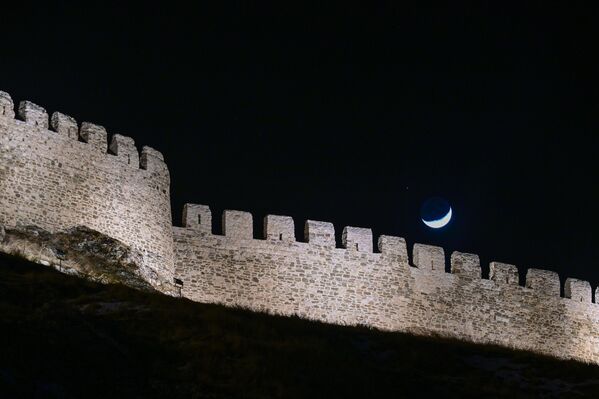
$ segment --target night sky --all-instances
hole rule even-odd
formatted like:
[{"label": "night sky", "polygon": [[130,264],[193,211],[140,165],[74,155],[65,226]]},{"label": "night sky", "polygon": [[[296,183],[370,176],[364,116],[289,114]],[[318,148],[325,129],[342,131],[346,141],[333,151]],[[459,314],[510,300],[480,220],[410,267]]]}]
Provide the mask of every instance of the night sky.
[{"label": "night sky", "polygon": [[[210,6],[154,8],[147,3],[143,8],[109,7],[76,9],[24,4],[0,9],[0,90],[8,91],[16,102],[28,99],[48,109],[105,126],[109,132],[133,136],[139,148],[148,144],[164,153],[172,177],[173,218],[178,226],[183,202],[209,204],[219,233],[222,209],[238,209],[253,212],[256,236],[262,236],[262,217],[268,213],[294,216],[298,239],[303,240],[303,225],[306,218],[334,222],[339,242],[343,225],[371,227],[375,236],[386,234],[406,237],[409,246],[418,242],[444,246],[448,254],[454,250],[480,254],[485,277],[491,260],[559,271],[562,280],[570,276],[599,282],[599,255],[596,230],[599,223],[599,168],[597,162],[599,123],[597,10],[585,8],[550,9],[540,2],[509,9],[502,6],[402,8],[397,1],[371,8],[286,6],[263,8],[232,2],[217,10]],[[445,197],[453,206],[454,220],[438,232],[425,227],[419,219],[420,204],[431,195]]]}]

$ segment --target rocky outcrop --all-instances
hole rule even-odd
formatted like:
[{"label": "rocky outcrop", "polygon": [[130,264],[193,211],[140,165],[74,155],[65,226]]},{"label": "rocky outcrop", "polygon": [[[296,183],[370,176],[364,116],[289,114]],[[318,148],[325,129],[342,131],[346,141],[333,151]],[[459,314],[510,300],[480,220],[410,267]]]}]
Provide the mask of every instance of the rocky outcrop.
[{"label": "rocky outcrop", "polygon": [[21,226],[14,228],[5,228],[0,225],[0,251],[15,255],[19,255],[32,261],[53,267],[65,273],[77,275],[91,280],[103,283],[119,283],[135,288],[147,290],[154,290],[146,280],[151,271],[143,267],[143,259],[142,254],[120,241],[83,226],[78,226],[62,231],[52,233],[35,226]]}]

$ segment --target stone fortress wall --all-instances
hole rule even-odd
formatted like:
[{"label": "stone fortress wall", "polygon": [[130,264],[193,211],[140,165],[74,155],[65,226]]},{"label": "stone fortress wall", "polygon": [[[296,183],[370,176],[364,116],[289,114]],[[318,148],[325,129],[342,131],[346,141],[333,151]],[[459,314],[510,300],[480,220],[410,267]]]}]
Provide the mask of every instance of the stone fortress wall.
[{"label": "stone fortress wall", "polygon": [[255,310],[285,315],[293,315],[336,324],[365,325],[387,330],[451,337],[479,343],[488,343],[532,351],[558,357],[599,363],[599,305],[592,302],[591,285],[585,281],[567,279],[565,283],[565,297],[560,297],[560,280],[556,272],[529,268],[525,286],[520,286],[518,270],[515,266],[497,262],[491,262],[489,279],[482,279],[479,257],[473,254],[455,252],[451,254],[450,274],[446,272],[444,250],[439,247],[415,244],[412,251],[413,266],[409,264],[406,242],[403,238],[382,235],[378,240],[378,253],[373,252],[373,237],[370,229],[345,226],[342,236],[342,248],[336,248],[334,228],[331,223],[308,220],[305,224],[305,242],[296,242],[293,218],[269,215],[264,218],[264,239],[253,239],[253,219],[251,213],[226,210],[222,216],[223,235],[212,234],[212,216],[208,206],[186,204],[183,213],[183,228],[174,227],[175,253],[175,275],[183,282],[182,295],[196,301],[246,307]]},{"label": "stone fortress wall", "polygon": [[170,179],[168,170],[161,153],[149,147],[143,147],[140,155],[132,138],[117,134],[113,135],[109,147],[106,130],[101,126],[86,122],[79,126],[73,118],[55,111],[50,118],[43,108],[28,101],[20,102],[16,115],[12,98],[6,93],[0,91],[0,224],[5,226],[34,225],[52,231],[83,225],[120,240],[142,253],[144,260],[142,272],[149,281],[155,284],[172,279],[173,263],[173,242],[171,228]]},{"label": "stone fortress wall", "polygon": [[481,343],[489,343],[599,364],[599,304],[593,303],[590,283],[567,278],[564,289],[565,296],[560,298],[560,282],[557,273],[535,269],[528,269],[525,287],[518,285],[519,277],[516,266],[496,262],[490,263],[490,277],[483,280],[478,255],[455,252],[451,255],[450,273],[445,272],[445,255],[442,248],[419,244],[413,246],[410,265],[405,239],[384,235],[378,238],[378,253],[374,249],[371,229],[344,227],[341,248],[337,248],[333,224],[308,220],[305,225],[305,242],[296,241],[294,223],[292,217],[269,215],[264,220],[264,239],[253,238],[253,216],[247,212],[225,211],[222,216],[223,235],[212,234],[212,214],[206,205],[186,204],[183,211],[183,227],[172,227],[168,170],[160,153],[148,147],[143,148],[140,156],[131,138],[114,134],[109,147],[105,128],[89,123],[77,124],[73,118],[55,112],[50,119],[44,109],[29,102],[21,102],[16,120],[12,98],[0,91],[0,226],[35,225],[50,231],[83,225],[122,241],[143,253],[147,279],[157,287],[176,279],[182,282],[181,294],[195,301],[240,306],[276,314],[291,315],[338,324],[365,325],[386,330],[450,337]]}]

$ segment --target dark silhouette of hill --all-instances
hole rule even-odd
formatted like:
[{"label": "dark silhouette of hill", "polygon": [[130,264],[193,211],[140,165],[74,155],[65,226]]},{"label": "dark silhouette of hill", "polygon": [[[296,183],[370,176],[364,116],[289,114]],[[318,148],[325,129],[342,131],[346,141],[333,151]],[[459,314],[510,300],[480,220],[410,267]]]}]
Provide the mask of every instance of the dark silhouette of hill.
[{"label": "dark silhouette of hill", "polygon": [[335,326],[293,318],[267,315],[140,291],[121,285],[105,285],[62,274],[50,268],[34,264],[2,254],[0,263],[0,398],[309,398],[444,397],[502,397],[519,398],[542,397],[596,397],[599,390],[599,367],[570,361],[561,361],[524,352],[437,338],[427,338],[377,331],[362,327]]}]

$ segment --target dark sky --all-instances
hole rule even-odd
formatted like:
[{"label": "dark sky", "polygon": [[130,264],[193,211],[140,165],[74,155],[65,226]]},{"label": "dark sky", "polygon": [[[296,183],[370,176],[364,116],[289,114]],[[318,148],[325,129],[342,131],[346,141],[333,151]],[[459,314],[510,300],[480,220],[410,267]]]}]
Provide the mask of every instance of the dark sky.
[{"label": "dark sky", "polygon": [[[27,98],[49,109],[106,126],[109,132],[133,136],[138,146],[149,145],[163,151],[171,172],[174,219],[178,225],[183,202],[209,204],[218,221],[223,208],[252,211],[258,235],[265,213],[293,215],[300,238],[305,218],[334,222],[338,236],[345,225],[371,227],[375,233],[405,236],[409,245],[417,241],[480,254],[486,274],[487,262],[493,260],[559,271],[562,278],[573,276],[599,283],[599,258],[596,229],[599,224],[599,169],[597,162],[599,124],[597,10],[580,7],[550,9],[540,1],[513,9],[502,6],[406,8],[393,4],[362,8],[290,6],[264,8],[231,2],[218,9],[207,5],[127,8],[107,5],[78,9],[26,4],[0,10],[0,89],[11,93],[16,102]],[[421,202],[432,195],[445,197],[454,209],[454,221],[441,231],[427,230],[418,219]]]}]

